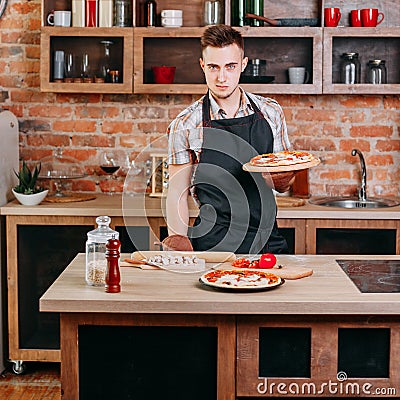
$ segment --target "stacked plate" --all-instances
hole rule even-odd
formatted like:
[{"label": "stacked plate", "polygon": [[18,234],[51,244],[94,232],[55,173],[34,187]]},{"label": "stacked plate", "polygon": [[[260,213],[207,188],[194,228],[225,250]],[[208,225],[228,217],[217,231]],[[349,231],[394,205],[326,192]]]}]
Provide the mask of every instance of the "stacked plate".
[{"label": "stacked plate", "polygon": [[181,27],[183,24],[183,14],[182,10],[162,10],[161,15],[161,25],[164,27]]}]

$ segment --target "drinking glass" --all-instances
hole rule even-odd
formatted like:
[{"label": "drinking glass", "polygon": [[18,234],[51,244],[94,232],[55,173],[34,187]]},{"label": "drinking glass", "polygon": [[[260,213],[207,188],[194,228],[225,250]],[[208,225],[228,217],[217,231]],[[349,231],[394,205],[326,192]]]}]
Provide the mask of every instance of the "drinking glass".
[{"label": "drinking glass", "polygon": [[65,78],[74,78],[75,76],[75,58],[74,54],[70,53],[66,53],[65,58],[64,69],[65,67]]},{"label": "drinking glass", "polygon": [[81,76],[84,78],[90,78],[90,69],[89,54],[87,53],[83,53],[82,58],[81,72]]},{"label": "drinking glass", "polygon": [[100,157],[99,164],[102,171],[107,174],[107,180],[109,181],[106,186],[108,190],[105,192],[111,195],[115,193],[112,182],[113,178],[115,181],[117,178],[115,174],[124,164],[126,159],[126,155],[123,151],[119,150],[111,149],[100,152]]}]

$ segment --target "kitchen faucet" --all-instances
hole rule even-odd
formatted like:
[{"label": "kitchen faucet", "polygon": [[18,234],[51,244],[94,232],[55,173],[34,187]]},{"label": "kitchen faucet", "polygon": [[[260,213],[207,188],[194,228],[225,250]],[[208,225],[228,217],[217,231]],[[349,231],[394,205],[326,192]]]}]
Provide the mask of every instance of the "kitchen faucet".
[{"label": "kitchen faucet", "polygon": [[362,172],[361,181],[361,186],[359,190],[358,195],[359,201],[365,201],[367,200],[366,196],[367,194],[366,190],[367,182],[367,175],[365,162],[364,157],[361,151],[357,149],[353,149],[351,153],[353,157],[354,156],[358,155],[360,160],[361,168]]}]

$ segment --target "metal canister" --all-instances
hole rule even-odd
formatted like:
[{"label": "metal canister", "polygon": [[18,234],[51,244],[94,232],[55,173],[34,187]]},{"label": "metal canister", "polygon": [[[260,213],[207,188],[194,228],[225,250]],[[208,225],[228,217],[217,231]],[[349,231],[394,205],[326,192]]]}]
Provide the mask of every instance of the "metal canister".
[{"label": "metal canister", "polygon": [[114,3],[114,26],[119,27],[128,27],[132,26],[132,19],[131,4],[130,0],[115,0]]}]

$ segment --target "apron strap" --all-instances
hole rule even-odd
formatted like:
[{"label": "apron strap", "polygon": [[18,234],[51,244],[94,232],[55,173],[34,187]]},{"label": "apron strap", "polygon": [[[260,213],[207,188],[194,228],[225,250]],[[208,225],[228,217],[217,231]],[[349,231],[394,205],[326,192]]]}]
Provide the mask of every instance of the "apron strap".
[{"label": "apron strap", "polygon": [[[211,106],[209,96],[209,89],[203,98],[202,111],[203,123],[203,127],[207,128],[211,128],[211,119],[210,110]],[[254,102],[249,95],[245,92],[244,92],[246,97],[249,101],[254,113],[259,114],[260,117],[264,118],[264,116],[257,105]]]}]

